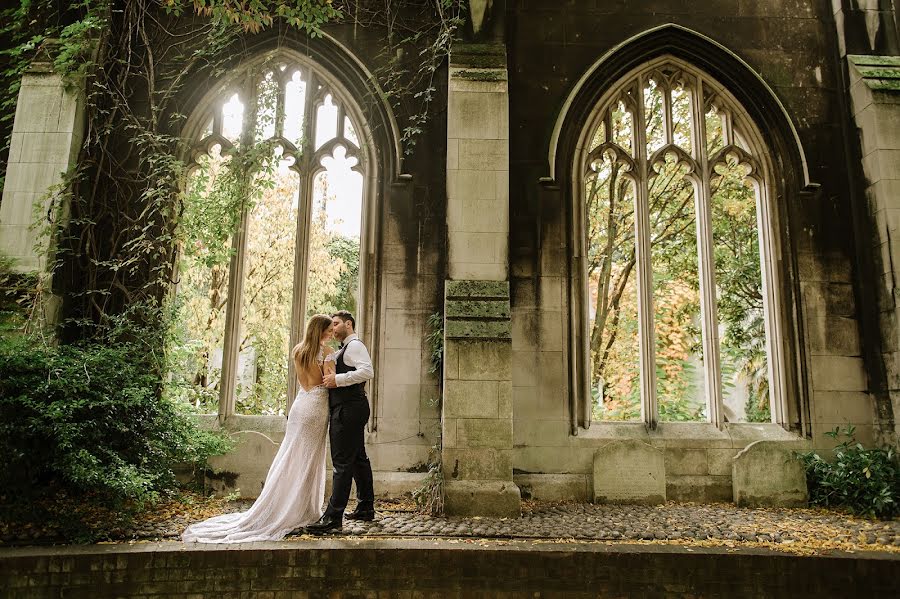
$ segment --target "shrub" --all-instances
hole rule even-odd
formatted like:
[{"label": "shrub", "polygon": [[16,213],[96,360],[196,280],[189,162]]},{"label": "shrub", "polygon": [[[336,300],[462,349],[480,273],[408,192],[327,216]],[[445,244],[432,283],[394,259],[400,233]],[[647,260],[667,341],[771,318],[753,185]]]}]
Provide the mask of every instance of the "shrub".
[{"label": "shrub", "polygon": [[900,501],[900,470],[895,453],[891,448],[881,449],[866,449],[854,439],[855,427],[849,426],[842,432],[839,427],[825,434],[833,439],[847,437],[834,450],[834,461],[827,461],[815,452],[806,452],[798,454],[806,469],[811,504],[815,505],[846,508],[855,514],[886,519],[890,519],[899,512],[898,505]]},{"label": "shrub", "polygon": [[427,474],[420,486],[412,492],[413,498],[418,508],[425,513],[435,516],[443,515],[445,499],[440,443],[432,448],[427,466]]},{"label": "shrub", "polygon": [[173,466],[183,462],[203,468],[208,457],[228,450],[225,438],[199,430],[180,406],[160,396],[160,377],[151,357],[140,351],[137,345],[125,341],[51,347],[26,337],[0,338],[0,451],[4,457],[0,480],[4,495],[18,503],[57,495],[81,498],[108,507],[139,506],[175,489]]}]

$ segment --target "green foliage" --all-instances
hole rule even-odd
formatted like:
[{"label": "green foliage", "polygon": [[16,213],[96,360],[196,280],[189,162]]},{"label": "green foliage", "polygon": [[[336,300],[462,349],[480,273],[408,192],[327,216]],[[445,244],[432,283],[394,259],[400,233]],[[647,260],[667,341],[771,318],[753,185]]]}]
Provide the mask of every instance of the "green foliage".
[{"label": "green foliage", "polygon": [[64,494],[86,497],[97,504],[122,509],[135,509],[174,491],[176,483],[173,466],[184,463],[203,469],[209,456],[222,453],[229,448],[223,437],[199,430],[180,406],[159,397],[159,372],[146,344],[110,338],[108,342],[50,347],[26,336],[0,338],[0,450],[4,455],[4,467],[0,473],[0,485],[8,496],[22,502]]},{"label": "green foliage", "polygon": [[344,265],[340,270],[340,276],[336,284],[337,292],[333,297],[329,298],[332,304],[340,309],[345,309],[354,314],[358,312],[356,297],[359,286],[359,270],[360,250],[359,239],[334,234],[327,242],[327,249],[332,262]]},{"label": "green foliage", "polygon": [[94,66],[93,56],[97,48],[98,41],[104,28],[109,27],[109,6],[107,0],[83,0],[74,4],[69,7],[83,10],[84,17],[62,28],[56,43],[59,47],[53,48],[56,54],[53,58],[54,70],[65,76],[70,83],[78,83],[86,76]]},{"label": "green foliage", "polygon": [[255,33],[274,24],[276,20],[281,20],[290,26],[303,30],[313,38],[322,35],[321,26],[327,22],[335,20],[343,16],[341,10],[335,7],[332,0],[254,0],[250,2],[238,0],[163,0],[162,3],[168,12],[178,15],[182,14],[189,5],[199,14],[209,17],[214,21],[238,25],[245,31]]},{"label": "green foliage", "polygon": [[34,302],[35,290],[38,283],[38,277],[32,274],[22,274],[14,271],[14,262],[11,258],[0,254],[0,334],[22,331],[26,324],[32,306]]},{"label": "green foliage", "polygon": [[771,422],[772,420],[770,406],[767,400],[762,405],[758,399],[752,395],[749,395],[745,407],[745,413],[747,422],[762,423]]},{"label": "green foliage", "polygon": [[849,426],[843,431],[838,427],[826,434],[830,439],[846,438],[834,448],[834,461],[828,461],[815,452],[800,452],[799,456],[806,469],[811,504],[829,507],[843,507],[855,514],[886,519],[890,519],[900,512],[900,464],[892,448],[866,449],[854,439],[854,426]]},{"label": "green foliage", "polygon": [[429,354],[430,367],[429,372],[441,376],[444,356],[444,322],[442,313],[435,313],[429,316],[426,325],[429,331],[425,339]]},{"label": "green foliage", "polygon": [[439,69],[449,55],[453,42],[464,23],[464,13],[467,3],[457,0],[392,0],[382,4],[357,1],[347,2],[348,7],[345,12],[355,25],[372,26],[386,29],[384,49],[377,59],[383,65],[375,70],[375,77],[379,80],[385,97],[392,103],[402,122],[401,144],[405,155],[411,155],[433,112],[432,105],[438,86]]}]

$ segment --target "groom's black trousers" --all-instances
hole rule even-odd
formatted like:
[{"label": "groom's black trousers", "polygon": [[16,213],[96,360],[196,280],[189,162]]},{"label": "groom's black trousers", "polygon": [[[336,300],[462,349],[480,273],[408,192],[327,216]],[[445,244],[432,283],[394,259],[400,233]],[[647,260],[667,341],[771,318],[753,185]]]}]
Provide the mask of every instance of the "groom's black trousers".
[{"label": "groom's black trousers", "polygon": [[329,438],[333,468],[333,483],[332,492],[325,515],[336,517],[342,516],[350,495],[351,483],[355,481],[357,489],[358,509],[374,509],[374,492],[371,465],[365,450],[364,439],[364,430],[370,414],[369,402],[363,397],[343,401],[339,404],[330,408]]}]

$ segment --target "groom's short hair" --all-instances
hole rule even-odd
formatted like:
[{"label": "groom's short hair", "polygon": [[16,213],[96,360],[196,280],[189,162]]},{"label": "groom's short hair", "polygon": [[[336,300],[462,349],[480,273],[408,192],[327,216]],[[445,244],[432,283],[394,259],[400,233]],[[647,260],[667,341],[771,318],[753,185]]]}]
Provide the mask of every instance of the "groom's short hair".
[{"label": "groom's short hair", "polygon": [[331,315],[334,317],[338,317],[345,322],[349,321],[355,332],[355,319],[349,311],[345,310],[340,310]]}]

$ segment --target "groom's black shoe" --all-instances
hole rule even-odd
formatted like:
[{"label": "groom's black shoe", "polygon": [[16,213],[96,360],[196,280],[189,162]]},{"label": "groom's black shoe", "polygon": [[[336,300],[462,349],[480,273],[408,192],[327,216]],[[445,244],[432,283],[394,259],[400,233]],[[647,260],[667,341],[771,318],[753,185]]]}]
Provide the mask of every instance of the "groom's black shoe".
[{"label": "groom's black shoe", "polygon": [[325,514],[316,522],[306,526],[305,531],[310,534],[323,534],[332,531],[340,531],[342,528],[342,517]]},{"label": "groom's black shoe", "polygon": [[357,509],[352,512],[345,514],[345,517],[350,520],[370,521],[374,520],[375,516],[374,508],[368,509],[362,508],[364,509]]}]

